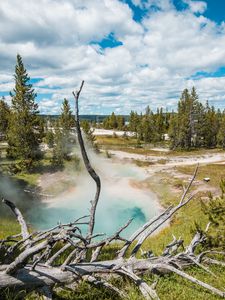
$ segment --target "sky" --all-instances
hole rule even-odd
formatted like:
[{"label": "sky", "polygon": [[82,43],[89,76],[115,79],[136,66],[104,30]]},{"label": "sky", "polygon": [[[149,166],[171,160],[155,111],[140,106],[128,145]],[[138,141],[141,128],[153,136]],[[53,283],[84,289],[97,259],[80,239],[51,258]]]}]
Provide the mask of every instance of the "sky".
[{"label": "sky", "polygon": [[208,100],[210,104],[221,109],[225,109],[225,0],[219,0],[108,0],[0,0],[0,96],[4,96],[10,104],[9,92],[14,88],[14,75],[17,52],[21,55],[36,92],[39,109],[42,114],[58,114],[61,110],[61,105],[64,98],[69,99],[72,108],[74,105],[72,91],[78,89],[83,79],[85,83],[80,99],[80,114],[109,114],[113,111],[117,114],[129,114],[132,109],[138,112],[144,111],[148,104],[153,111],[159,106],[170,111],[176,108],[180,96],[183,89],[195,86],[200,100],[204,103]]}]

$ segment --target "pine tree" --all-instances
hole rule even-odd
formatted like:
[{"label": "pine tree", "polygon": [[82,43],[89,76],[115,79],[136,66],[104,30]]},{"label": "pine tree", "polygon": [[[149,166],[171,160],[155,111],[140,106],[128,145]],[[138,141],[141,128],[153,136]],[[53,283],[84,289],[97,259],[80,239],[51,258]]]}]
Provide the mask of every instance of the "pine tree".
[{"label": "pine tree", "polygon": [[60,123],[58,120],[55,125],[54,132],[54,142],[53,153],[52,162],[55,167],[63,167],[64,161],[64,146],[62,134],[62,131],[60,127]]},{"label": "pine tree", "polygon": [[219,122],[216,111],[215,110],[213,106],[211,107],[210,108],[208,101],[206,104],[204,123],[203,142],[205,147],[210,148],[212,148],[216,146],[217,144],[217,136],[219,128]]},{"label": "pine tree", "polygon": [[169,128],[168,133],[170,137],[170,147],[171,149],[175,149],[177,148],[179,143],[178,134],[179,130],[178,125],[178,114],[175,114],[174,112],[170,114]]},{"label": "pine tree", "polygon": [[158,111],[157,112],[154,117],[155,129],[155,131],[154,138],[156,142],[161,141],[163,138],[163,134],[165,130],[164,118],[163,113],[163,109],[161,108],[156,110]]},{"label": "pine tree", "polygon": [[207,215],[210,222],[211,223],[209,229],[206,234],[206,245],[211,247],[210,248],[220,247],[221,249],[225,249],[225,193],[225,180],[221,179],[220,185],[221,191],[221,195],[219,198],[218,196],[213,198],[211,196],[208,202],[202,202],[202,206],[203,212]]},{"label": "pine tree", "polygon": [[133,132],[135,132],[136,136],[137,139],[138,126],[139,127],[140,125],[140,118],[137,113],[138,112],[131,111],[129,118],[129,130]]},{"label": "pine tree", "polygon": [[39,146],[40,145],[42,132],[40,128],[40,119],[38,116],[38,106],[35,100],[36,95],[33,88],[32,89],[32,84],[29,83],[30,79],[22,61],[22,57],[18,54],[14,77],[15,81],[15,87],[10,94],[12,103],[12,111],[10,115],[8,132],[7,133],[8,148],[7,152],[9,157],[14,158],[19,158],[26,166],[26,161],[28,168],[33,164],[34,160],[40,157],[40,153]]},{"label": "pine tree", "polygon": [[45,135],[45,141],[49,148],[52,149],[54,146],[54,134],[52,130],[50,129],[49,131],[48,129]]},{"label": "pine tree", "polygon": [[119,115],[118,117],[117,115],[117,124],[118,130],[123,130],[125,125],[125,118],[123,116]]},{"label": "pine tree", "polygon": [[109,122],[110,125],[109,125],[111,129],[117,129],[118,125],[117,118],[114,112],[113,111],[110,117]]},{"label": "pine tree", "polygon": [[[154,141],[155,139],[155,128],[153,112],[151,110],[149,106],[148,107],[147,105],[145,114],[142,118],[141,122],[141,126],[139,127],[139,138],[144,140],[144,142],[148,143]],[[140,130],[141,131],[143,132],[140,133]]]},{"label": "pine tree", "polygon": [[73,144],[75,143],[75,139],[73,135],[72,136],[73,130],[73,126],[75,125],[74,118],[72,114],[71,108],[68,100],[66,99],[64,99],[61,110],[61,115],[59,120],[59,124],[61,132],[61,137],[63,145],[62,152],[63,150],[63,158],[68,160],[70,158],[70,154],[72,150]]},{"label": "pine tree", "polygon": [[88,143],[93,149],[97,154],[99,151],[98,146],[96,142],[96,138],[94,134],[93,135],[94,129],[91,128],[90,124],[87,120],[84,120],[81,122],[81,126],[86,138]]},{"label": "pine tree", "polygon": [[198,96],[194,87],[193,87],[190,94],[187,88],[182,93],[181,97],[178,103],[178,112],[172,118],[170,124],[169,132],[171,141],[171,147],[174,148],[189,149],[192,147],[197,147],[201,145],[201,141],[203,133],[202,134],[202,129],[204,113],[204,109],[202,105],[198,100]]},{"label": "pine tree", "polygon": [[182,94],[180,100],[178,104],[178,129],[179,127],[178,136],[178,145],[182,148],[186,149],[190,149],[191,148],[192,134],[193,130],[192,126],[193,110],[193,105],[188,89],[185,89]]},{"label": "pine tree", "polygon": [[60,120],[60,124],[62,128],[63,131],[71,133],[72,128],[75,124],[74,118],[72,114],[72,111],[68,100],[66,99],[65,98],[62,104]]},{"label": "pine tree", "polygon": [[2,97],[2,99],[0,101],[0,135],[1,137],[5,136],[6,132],[7,132],[8,128],[10,113],[10,108],[6,102],[5,101],[4,97]]},{"label": "pine tree", "polygon": [[217,141],[218,145],[224,149],[225,149],[225,111],[224,109],[223,115],[221,117],[220,121],[220,125],[217,136]]}]

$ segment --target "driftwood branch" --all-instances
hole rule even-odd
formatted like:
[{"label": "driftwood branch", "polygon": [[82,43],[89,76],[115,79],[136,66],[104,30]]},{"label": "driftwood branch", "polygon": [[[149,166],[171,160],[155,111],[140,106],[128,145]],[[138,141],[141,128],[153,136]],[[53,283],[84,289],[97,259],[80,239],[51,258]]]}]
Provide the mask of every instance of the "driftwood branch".
[{"label": "driftwood branch", "polygon": [[[109,237],[102,237],[101,233],[94,233],[95,215],[101,189],[101,180],[91,165],[85,147],[80,126],[78,100],[84,84],[83,81],[79,90],[73,93],[75,100],[77,134],[81,152],[86,169],[97,185],[94,199],[91,203],[90,216],[84,216],[68,224],[59,224],[49,230],[29,233],[26,223],[19,209],[10,200],[2,200],[12,210],[21,226],[21,234],[12,236],[0,241],[0,291],[9,288],[16,288],[16,290],[37,290],[47,299],[52,299],[52,290],[56,286],[73,287],[75,283],[85,280],[93,285],[102,286],[117,294],[121,299],[126,296],[124,291],[119,289],[108,281],[112,276],[126,277],[138,286],[141,293],[145,299],[159,299],[156,289],[156,284],[148,285],[141,276],[147,273],[156,274],[160,276],[171,272],[221,297],[225,297],[224,292],[189,275],[184,269],[194,265],[215,276],[205,264],[216,264],[224,267],[225,262],[214,259],[213,255],[223,254],[215,250],[211,250],[196,254],[197,246],[206,242],[204,232],[197,231],[188,246],[184,249],[182,237],[177,238],[173,236],[172,242],[168,244],[161,255],[156,256],[150,251],[143,252],[141,248],[144,241],[148,238],[159,228],[172,218],[175,213],[187,205],[194,198],[189,192],[198,170],[198,165],[178,204],[167,208],[159,215],[150,220],[133,233],[129,239],[123,238],[123,230],[128,227],[132,220],[130,220]],[[99,258],[102,252],[109,244],[116,242],[119,249],[111,260],[103,261]],[[83,235],[81,225],[88,225],[88,233]],[[142,253],[143,259],[138,258],[139,249]],[[87,217],[89,221],[85,222]]]}]

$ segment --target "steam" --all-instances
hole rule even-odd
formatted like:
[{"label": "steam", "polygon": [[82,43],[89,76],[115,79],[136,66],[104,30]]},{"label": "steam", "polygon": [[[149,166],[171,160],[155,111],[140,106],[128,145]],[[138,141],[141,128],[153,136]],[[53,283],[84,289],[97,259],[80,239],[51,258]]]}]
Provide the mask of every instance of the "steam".
[{"label": "steam", "polygon": [[[147,219],[157,214],[160,208],[159,207],[156,195],[145,189],[138,188],[131,183],[135,181],[141,182],[148,176],[143,169],[129,163],[124,163],[114,162],[101,156],[97,155],[89,150],[89,155],[93,166],[101,178],[102,184],[102,190],[97,209],[96,216],[95,232],[110,234],[123,225],[131,218],[135,218],[124,234],[128,235],[140,226],[145,223]],[[41,229],[46,229],[52,227],[58,222],[69,222],[83,215],[89,214],[90,202],[95,192],[95,184],[84,169],[82,172],[72,174],[76,181],[76,186],[72,187],[67,191],[56,197],[52,198],[42,199],[44,206],[30,211],[30,218],[35,227]]]},{"label": "steam", "polygon": [[[30,188],[24,180],[20,179],[13,178],[1,173],[0,174],[0,200],[3,198],[7,199],[14,202],[16,204],[26,217],[28,217],[30,208],[34,206],[35,204],[36,208],[40,203],[39,198],[37,194],[28,194],[25,192],[26,188]],[[15,219],[10,209],[0,201],[0,218],[11,218]]]}]

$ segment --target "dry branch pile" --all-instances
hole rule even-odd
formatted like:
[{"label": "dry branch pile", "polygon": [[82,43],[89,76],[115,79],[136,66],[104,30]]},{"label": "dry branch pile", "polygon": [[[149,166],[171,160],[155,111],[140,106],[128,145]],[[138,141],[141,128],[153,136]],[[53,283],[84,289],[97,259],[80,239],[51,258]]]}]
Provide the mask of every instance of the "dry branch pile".
[{"label": "dry branch pile", "polygon": [[[37,290],[48,299],[52,298],[51,291],[56,286],[70,286],[75,282],[85,280],[94,285],[101,285],[115,292],[122,298],[126,296],[124,292],[111,284],[108,280],[113,276],[127,277],[138,286],[143,296],[147,299],[159,299],[154,284],[150,286],[141,278],[142,274],[149,272],[159,275],[172,272],[200,286],[221,297],[225,297],[225,292],[207,284],[185,273],[184,269],[189,266],[195,265],[214,275],[204,264],[220,264],[224,266],[224,262],[206,257],[218,252],[214,251],[206,251],[199,254],[195,254],[196,247],[205,241],[204,233],[198,231],[188,246],[184,249],[183,240],[174,238],[172,242],[166,247],[161,256],[154,256],[151,251],[143,253],[141,247],[144,241],[150,236],[162,225],[174,215],[177,211],[190,202],[194,195],[190,195],[190,188],[196,176],[197,168],[189,184],[185,190],[178,205],[169,207],[158,216],[153,218],[140,228],[128,239],[122,237],[123,230],[130,224],[130,220],[110,237],[99,239],[100,234],[94,234],[95,215],[101,188],[100,178],[90,164],[85,148],[79,122],[78,100],[83,86],[83,81],[80,88],[74,95],[76,104],[76,122],[78,138],[84,163],[88,172],[96,183],[96,192],[95,197],[91,204],[90,215],[82,217],[68,224],[60,224],[46,231],[29,232],[25,221],[19,209],[10,201],[3,199],[4,203],[12,210],[21,226],[21,233],[17,235],[8,237],[0,242],[0,291],[11,287],[17,290]],[[114,259],[107,261],[100,261],[99,256],[103,248],[115,241],[121,241],[121,248],[115,255]],[[88,226],[87,234],[83,234],[81,227],[85,225]],[[58,264],[59,258],[65,257],[64,253],[69,253],[62,263]],[[137,259],[138,252],[142,252],[143,259]]]}]

